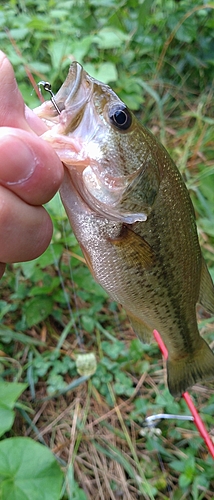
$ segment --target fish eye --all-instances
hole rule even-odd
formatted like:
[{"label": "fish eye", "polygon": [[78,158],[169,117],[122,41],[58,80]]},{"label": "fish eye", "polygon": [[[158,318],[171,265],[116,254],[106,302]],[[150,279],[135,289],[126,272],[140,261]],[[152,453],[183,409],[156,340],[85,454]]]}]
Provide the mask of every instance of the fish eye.
[{"label": "fish eye", "polygon": [[115,126],[121,130],[126,130],[131,126],[132,120],[132,116],[130,112],[126,106],[124,105],[118,105],[119,104],[112,106],[112,107],[109,111],[109,118],[111,123]]}]

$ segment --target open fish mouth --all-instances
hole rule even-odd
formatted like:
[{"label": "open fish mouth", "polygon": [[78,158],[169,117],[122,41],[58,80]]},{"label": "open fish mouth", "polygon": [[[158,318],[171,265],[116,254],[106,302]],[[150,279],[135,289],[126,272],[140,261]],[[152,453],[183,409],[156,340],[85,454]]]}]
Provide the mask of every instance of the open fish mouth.
[{"label": "open fish mouth", "polygon": [[91,92],[92,88],[88,87],[89,92],[88,95],[84,93],[81,97],[79,94],[80,90],[83,89],[83,70],[82,66],[78,63],[73,63],[70,67],[68,76],[66,80],[57,93],[55,97],[55,100],[60,111],[64,109],[69,106],[75,106],[77,103],[79,108],[87,99],[87,97],[90,97]]},{"label": "open fish mouth", "polygon": [[[59,136],[67,136],[67,139],[64,139],[66,149],[68,146],[67,140],[71,139],[71,133],[76,138],[81,136],[81,130],[79,130],[79,126],[83,118],[85,108],[90,100],[91,101],[93,89],[93,79],[89,78],[87,74],[79,63],[75,62],[69,67],[69,72],[65,81],[55,96],[53,100],[46,101],[41,105],[33,110],[46,124],[49,131],[42,137],[52,143],[56,150],[57,148],[57,140],[59,140]],[[48,82],[40,82],[44,84]]]},{"label": "open fish mouth", "polygon": [[81,196],[92,209],[112,219],[131,224],[137,221],[146,221],[149,211],[131,211],[121,206],[121,202],[130,190],[130,186],[134,183],[142,172],[142,167],[134,172],[119,175],[118,166],[114,158],[110,161],[106,161],[106,148],[114,139],[111,126],[106,118],[108,114],[108,107],[120,103],[124,105],[109,87],[89,76],[79,63],[75,62],[70,66],[67,78],[55,96],[53,101],[46,101],[33,111],[46,123],[48,130],[43,135],[43,139],[50,142],[72,177]]}]

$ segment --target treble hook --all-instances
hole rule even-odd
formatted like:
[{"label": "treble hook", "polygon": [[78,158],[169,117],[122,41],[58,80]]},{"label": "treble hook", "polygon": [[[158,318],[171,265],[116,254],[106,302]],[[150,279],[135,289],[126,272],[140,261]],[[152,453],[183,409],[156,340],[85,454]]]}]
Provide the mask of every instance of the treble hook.
[{"label": "treble hook", "polygon": [[38,87],[43,86],[44,90],[50,93],[51,97],[50,99],[53,105],[58,113],[59,115],[61,112],[55,100],[55,97],[53,91],[52,91],[50,82],[46,81],[41,81],[38,83]]}]

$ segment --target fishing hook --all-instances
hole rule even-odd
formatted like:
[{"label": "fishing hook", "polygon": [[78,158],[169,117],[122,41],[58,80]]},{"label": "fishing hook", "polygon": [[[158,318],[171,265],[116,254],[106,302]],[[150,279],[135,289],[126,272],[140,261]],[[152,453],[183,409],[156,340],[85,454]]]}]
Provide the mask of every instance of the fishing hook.
[{"label": "fishing hook", "polygon": [[41,81],[38,83],[38,87],[43,86],[44,90],[50,93],[51,97],[50,99],[58,114],[60,115],[61,112],[55,100],[55,96],[51,88],[51,86],[50,82],[46,81]]}]

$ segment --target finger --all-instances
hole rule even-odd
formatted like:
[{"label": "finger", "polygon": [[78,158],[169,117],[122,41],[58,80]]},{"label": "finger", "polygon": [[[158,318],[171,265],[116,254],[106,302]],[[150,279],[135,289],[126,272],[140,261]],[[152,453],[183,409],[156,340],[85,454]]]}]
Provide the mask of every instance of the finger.
[{"label": "finger", "polygon": [[31,133],[19,129],[17,130],[5,127],[0,128],[0,184],[6,187],[15,193],[26,202],[33,205],[40,205],[45,203],[51,199],[58,189],[62,181],[64,172],[62,164],[57,155],[50,145],[42,139]]},{"label": "finger", "polygon": [[27,122],[31,128],[31,130],[35,132],[38,135],[42,135],[46,130],[47,132],[48,128],[45,124],[29,107],[25,106],[25,117],[27,121]]},{"label": "finger", "polygon": [[22,96],[18,88],[16,80],[12,66],[4,53],[0,50],[0,72],[1,76],[0,99],[0,126],[6,126],[16,128],[21,128],[25,130],[32,131],[39,135],[40,135],[48,129],[41,119],[34,114],[24,103]]},{"label": "finger", "polygon": [[42,207],[37,207],[25,204],[21,199],[4,187],[0,186],[0,220],[1,234],[0,257],[0,263],[8,263],[31,260],[37,257],[43,253],[49,244],[52,236],[52,222],[46,210]]},{"label": "finger", "polygon": [[4,53],[0,50],[0,72],[1,76],[0,99],[0,126],[8,126],[16,128],[22,128],[26,130],[30,130],[30,127],[27,122],[25,116],[25,107],[23,99],[17,85],[14,73],[12,66]]}]

